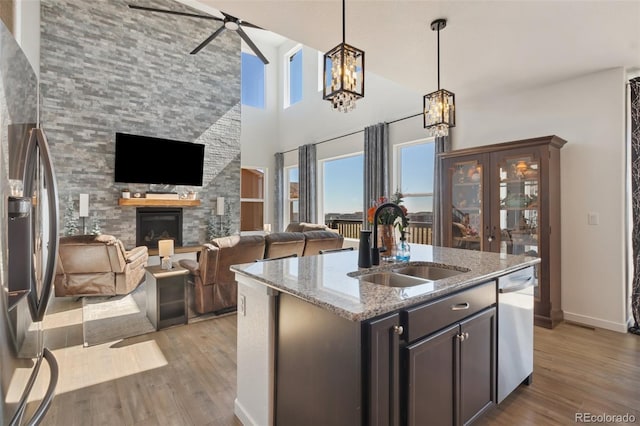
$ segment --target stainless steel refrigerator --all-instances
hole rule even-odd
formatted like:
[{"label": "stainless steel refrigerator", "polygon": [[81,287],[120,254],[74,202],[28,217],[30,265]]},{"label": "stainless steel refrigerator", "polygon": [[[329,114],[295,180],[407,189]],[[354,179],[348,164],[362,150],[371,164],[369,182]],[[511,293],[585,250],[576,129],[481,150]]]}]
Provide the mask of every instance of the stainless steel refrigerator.
[{"label": "stainless steel refrigerator", "polygon": [[[6,27],[0,21],[0,200],[0,281],[2,293],[0,300],[0,416],[3,425],[37,425],[44,417],[54,396],[58,375],[58,367],[53,353],[45,347],[44,320],[51,295],[58,241],[58,199],[55,177],[44,132],[38,128],[38,84],[36,76],[26,57]],[[49,379],[42,392],[35,392],[34,385],[39,375],[47,376],[47,368]]]}]

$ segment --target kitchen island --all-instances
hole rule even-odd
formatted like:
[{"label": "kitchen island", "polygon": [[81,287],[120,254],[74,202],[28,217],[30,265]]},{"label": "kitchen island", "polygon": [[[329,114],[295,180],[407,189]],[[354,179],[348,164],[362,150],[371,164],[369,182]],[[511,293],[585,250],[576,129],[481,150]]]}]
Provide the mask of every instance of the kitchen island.
[{"label": "kitchen island", "polygon": [[538,258],[495,254],[412,244],[412,265],[417,268],[438,267],[457,273],[445,278],[411,282],[412,277],[391,273],[406,264],[385,264],[368,269],[357,269],[358,252],[338,252],[325,255],[267,261],[233,266],[238,284],[238,383],[235,412],[243,423],[260,425],[275,424],[420,424],[426,417],[439,424],[463,424],[474,419],[496,400],[496,326],[497,280],[540,262]]}]

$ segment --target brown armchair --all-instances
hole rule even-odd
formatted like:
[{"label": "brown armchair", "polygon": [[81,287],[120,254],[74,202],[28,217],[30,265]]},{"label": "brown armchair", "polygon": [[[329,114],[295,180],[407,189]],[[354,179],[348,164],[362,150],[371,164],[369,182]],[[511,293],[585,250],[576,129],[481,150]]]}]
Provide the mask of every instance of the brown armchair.
[{"label": "brown armchair", "polygon": [[198,261],[188,260],[180,260],[180,265],[190,271],[189,277],[190,285],[194,285],[195,309],[198,314],[231,310],[237,306],[237,284],[235,280],[235,273],[230,270],[230,265],[253,262],[263,258],[265,249],[265,240],[263,236],[253,235],[255,236],[234,236],[218,238],[203,246]]},{"label": "brown armchair", "polygon": [[317,230],[315,231],[309,231],[304,233],[305,237],[305,244],[303,256],[319,255],[321,250],[325,250],[342,248],[344,240],[343,236],[335,232],[328,230]]},{"label": "brown armchair", "polygon": [[265,246],[264,259],[270,259],[295,255],[295,256],[299,257],[303,255],[305,244],[305,235],[301,232],[279,232],[266,235],[265,238]]},{"label": "brown armchair", "polygon": [[146,267],[148,259],[148,250],[146,246],[137,247],[131,250],[127,251],[120,240],[110,235],[80,235],[60,238],[57,260],[57,267],[54,282],[56,296],[122,295],[130,293],[144,280]]}]

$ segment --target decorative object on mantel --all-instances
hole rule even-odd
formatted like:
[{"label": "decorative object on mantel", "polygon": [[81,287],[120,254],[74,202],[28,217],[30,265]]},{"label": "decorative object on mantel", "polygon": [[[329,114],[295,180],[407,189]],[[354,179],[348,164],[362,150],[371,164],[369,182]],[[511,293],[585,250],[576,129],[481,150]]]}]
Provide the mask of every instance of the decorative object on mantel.
[{"label": "decorative object on mantel", "polygon": [[122,189],[121,194],[121,198],[128,199],[131,197],[131,193],[130,193],[129,189],[125,188],[126,189]]},{"label": "decorative object on mantel", "polygon": [[431,29],[437,32],[437,68],[438,90],[428,94],[423,97],[423,106],[424,128],[428,129],[430,135],[436,137],[447,136],[451,127],[455,127],[455,94],[449,91],[440,88],[440,39],[439,35],[440,31],[446,27],[447,19],[436,19],[431,24]]},{"label": "decorative object on mantel", "polygon": [[75,218],[75,213],[74,202],[70,194],[68,197],[66,209],[64,217],[65,224],[64,227],[64,234],[67,236],[75,235],[78,231],[78,222],[76,216]]},{"label": "decorative object on mantel", "polygon": [[342,0],[342,43],[332,49],[324,55],[323,92],[323,99],[331,102],[333,108],[341,112],[348,112],[354,109],[356,100],[364,97],[364,51],[363,51],[345,43],[345,0]]}]

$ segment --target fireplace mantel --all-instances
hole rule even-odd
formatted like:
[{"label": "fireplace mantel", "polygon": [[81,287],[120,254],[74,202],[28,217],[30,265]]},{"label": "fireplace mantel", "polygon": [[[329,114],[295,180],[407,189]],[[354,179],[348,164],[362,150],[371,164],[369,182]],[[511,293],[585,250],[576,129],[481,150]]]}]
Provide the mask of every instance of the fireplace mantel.
[{"label": "fireplace mantel", "polygon": [[172,207],[199,206],[202,202],[198,199],[157,199],[135,198],[120,198],[117,205],[124,206],[151,207]]}]

